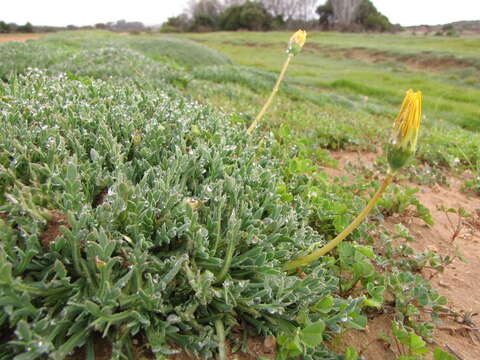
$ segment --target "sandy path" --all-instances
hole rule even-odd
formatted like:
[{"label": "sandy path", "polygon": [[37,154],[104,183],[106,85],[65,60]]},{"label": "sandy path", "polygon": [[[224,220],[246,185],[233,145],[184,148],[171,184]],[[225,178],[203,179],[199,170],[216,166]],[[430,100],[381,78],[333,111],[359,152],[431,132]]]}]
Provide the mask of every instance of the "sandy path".
[{"label": "sandy path", "polygon": [[44,35],[42,34],[0,34],[0,43],[13,41],[24,42],[31,39],[35,39],[40,37]]}]

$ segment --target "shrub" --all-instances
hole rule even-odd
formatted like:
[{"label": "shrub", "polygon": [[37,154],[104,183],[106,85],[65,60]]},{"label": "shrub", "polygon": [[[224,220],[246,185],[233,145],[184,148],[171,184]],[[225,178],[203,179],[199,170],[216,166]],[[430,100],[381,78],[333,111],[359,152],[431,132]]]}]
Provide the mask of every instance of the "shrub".
[{"label": "shrub", "polygon": [[177,16],[168,18],[167,20],[162,26],[160,30],[162,32],[184,32],[188,30],[191,26],[191,22],[187,15],[186,14],[182,14]]},{"label": "shrub", "polygon": [[0,21],[0,33],[10,33],[11,31],[10,26],[6,23],[4,21]]},{"label": "shrub", "polygon": [[[390,23],[389,19],[378,11],[373,3],[369,0],[363,0],[356,14],[354,22],[351,24],[347,24],[347,30],[351,31],[357,28],[365,30],[385,32],[394,30],[395,26]],[[319,19],[320,25],[327,28],[335,24],[335,15],[331,0],[328,0],[325,4],[318,7],[316,11],[320,17]]]},{"label": "shrub", "polygon": [[16,31],[22,33],[33,33],[35,30],[33,26],[30,22],[27,22],[26,24],[22,26],[18,26],[18,27]]},{"label": "shrub", "polygon": [[356,22],[362,25],[366,30],[377,31],[383,32],[392,30],[393,26],[385,15],[381,14],[370,0],[363,0],[362,4],[361,4],[356,18]]},{"label": "shrub", "polygon": [[266,9],[262,3],[257,2],[248,1],[240,5],[233,5],[226,9],[222,15],[220,25],[223,30],[236,30],[243,29],[255,31],[266,30],[271,29],[274,19]]}]

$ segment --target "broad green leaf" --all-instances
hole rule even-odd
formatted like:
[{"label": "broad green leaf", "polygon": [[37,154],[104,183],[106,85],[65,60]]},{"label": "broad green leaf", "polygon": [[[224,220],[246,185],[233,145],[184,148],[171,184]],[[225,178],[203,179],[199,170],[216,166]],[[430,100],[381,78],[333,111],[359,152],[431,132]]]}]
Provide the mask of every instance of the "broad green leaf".
[{"label": "broad green leaf", "polygon": [[434,360],[458,360],[457,357],[454,356],[446,352],[445,352],[439,348],[436,348],[434,351],[433,356],[434,354]]},{"label": "broad green leaf", "polygon": [[301,332],[303,342],[309,347],[313,347],[317,346],[322,343],[323,339],[323,333],[325,329],[325,323],[321,320],[320,320],[304,328]]},{"label": "broad green leaf", "polygon": [[329,313],[332,309],[334,304],[333,297],[330,295],[323,298],[323,299],[318,302],[313,306],[313,310],[316,311],[323,313]]},{"label": "broad green leaf", "polygon": [[347,347],[345,354],[345,360],[356,360],[358,359],[358,355],[357,351],[353,348],[351,347]]}]

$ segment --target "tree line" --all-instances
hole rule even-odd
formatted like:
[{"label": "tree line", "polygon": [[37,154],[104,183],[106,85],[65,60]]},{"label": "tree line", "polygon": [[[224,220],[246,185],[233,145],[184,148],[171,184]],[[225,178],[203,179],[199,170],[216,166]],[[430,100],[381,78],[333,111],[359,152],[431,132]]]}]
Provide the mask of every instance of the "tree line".
[{"label": "tree line", "polygon": [[133,33],[148,32],[154,31],[151,27],[145,26],[142,22],[136,21],[127,21],[123,19],[115,22],[98,23],[93,25],[81,26],[70,25],[66,26],[40,26],[32,25],[29,21],[24,25],[18,25],[15,23],[7,23],[4,21],[0,21],[0,33],[39,33],[72,30],[86,30],[99,29],[120,32],[129,32]]},{"label": "tree line", "polygon": [[31,33],[35,32],[34,26],[29,22],[28,22],[24,25],[18,25],[15,23],[7,23],[3,21],[0,21],[0,33]]},{"label": "tree line", "polygon": [[[182,14],[169,18],[159,29],[163,32],[195,32],[244,30],[259,31],[294,29],[313,29],[351,31],[393,31],[401,29],[400,25],[392,25],[388,18],[379,12],[370,0],[233,0],[190,0],[186,9]],[[25,33],[85,29],[101,29],[113,31],[134,33],[151,32],[154,28],[145,26],[142,22],[134,21],[119,20],[115,22],[100,23],[90,26],[79,27],[72,25],[66,27],[34,26],[28,22],[24,25],[0,21],[0,33]]]},{"label": "tree line", "polygon": [[380,13],[370,0],[328,0],[319,6],[319,0],[191,0],[183,14],[171,17],[162,25],[161,32],[192,32],[246,30],[261,31],[300,28],[320,28],[324,30],[365,31],[394,31],[401,26],[391,24],[387,17]]}]

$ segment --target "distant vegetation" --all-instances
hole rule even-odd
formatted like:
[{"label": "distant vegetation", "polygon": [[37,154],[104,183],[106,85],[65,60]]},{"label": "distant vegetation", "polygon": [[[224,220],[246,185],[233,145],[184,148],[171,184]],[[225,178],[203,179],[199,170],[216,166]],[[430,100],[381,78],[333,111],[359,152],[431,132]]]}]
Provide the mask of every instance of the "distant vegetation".
[{"label": "distant vegetation", "polygon": [[[255,31],[294,30],[298,29],[352,32],[395,32],[404,30],[400,24],[392,24],[388,18],[377,10],[371,0],[326,0],[322,5],[318,5],[318,0],[193,0],[185,11],[179,15],[168,18],[163,24],[148,26],[139,21],[128,21],[124,19],[107,22],[102,22],[86,26],[69,25],[64,27],[44,26],[36,26],[28,22],[24,25],[0,21],[0,33],[17,33],[50,32],[68,30],[90,30],[95,29],[136,34],[159,31],[165,33],[232,31],[244,30]],[[461,21],[449,24],[433,26],[425,25],[413,26],[406,29],[415,34],[443,36],[457,36],[463,33],[480,33],[480,21]]]},{"label": "distant vegetation", "polygon": [[343,0],[329,0],[323,5],[317,7],[317,1],[305,0],[297,0],[289,1],[285,0],[237,1],[200,0],[193,3],[185,13],[168,19],[162,26],[162,32],[183,32],[187,31],[200,32],[226,30],[264,30],[298,28],[316,28],[352,31],[392,31],[400,29],[399,25],[395,26],[382,14],[378,11],[370,0],[356,0],[353,5]]},{"label": "distant vegetation", "polygon": [[328,0],[325,4],[317,8],[317,12],[320,17],[319,21],[323,29],[329,30],[328,29],[355,30],[360,31],[364,30],[371,31],[377,31],[382,32],[395,30],[395,26],[391,23],[387,17],[379,12],[370,0],[362,0],[358,1],[358,9],[351,15],[351,19],[345,23],[336,21],[335,10],[334,4],[336,0]]},{"label": "distant vegetation", "polygon": [[4,21],[0,21],[0,34],[4,33],[40,33],[61,31],[70,30],[85,30],[100,29],[121,32],[149,32],[153,28],[145,26],[142,22],[136,21],[127,21],[122,19],[115,22],[99,23],[94,25],[82,26],[69,25],[67,26],[44,26],[32,25],[29,21],[24,25],[19,25],[15,23],[8,23]]},{"label": "distant vegetation", "polygon": [[28,22],[24,25],[18,25],[14,23],[7,23],[3,21],[0,21],[0,33],[31,33],[35,30],[33,26],[30,22]]}]

